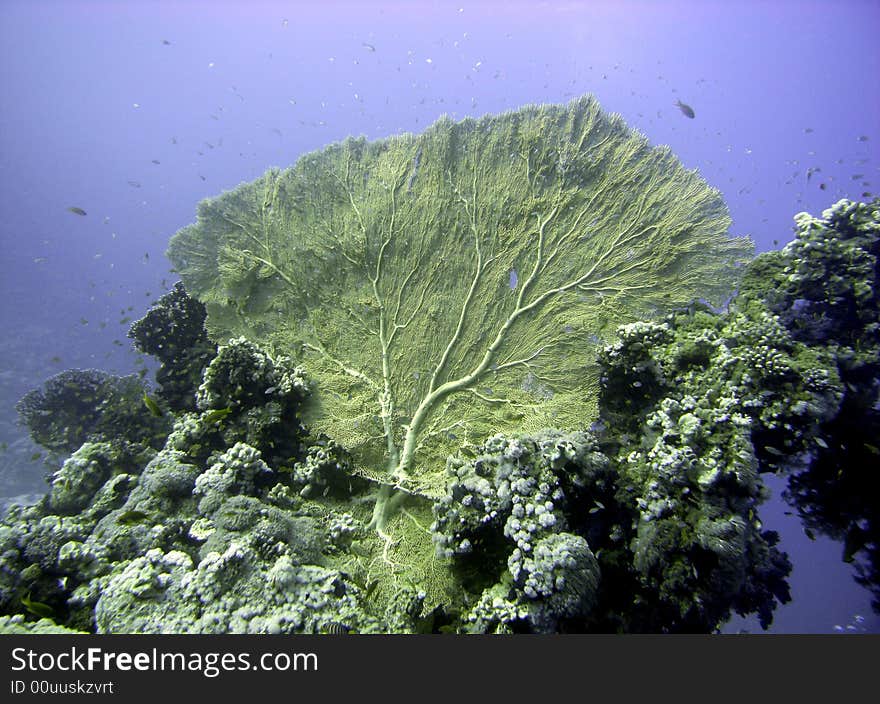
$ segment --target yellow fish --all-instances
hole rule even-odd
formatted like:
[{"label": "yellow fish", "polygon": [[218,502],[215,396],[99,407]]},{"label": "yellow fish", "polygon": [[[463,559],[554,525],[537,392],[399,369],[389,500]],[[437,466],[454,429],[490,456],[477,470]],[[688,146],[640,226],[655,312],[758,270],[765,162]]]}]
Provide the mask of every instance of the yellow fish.
[{"label": "yellow fish", "polygon": [[54,614],[54,609],[46,603],[31,601],[30,591],[27,596],[21,596],[21,602],[27,611],[42,618],[51,618]]},{"label": "yellow fish", "polygon": [[151,413],[155,416],[159,417],[163,416],[163,412],[157,402],[144,391],[143,397],[143,401],[145,405]]},{"label": "yellow fish", "polygon": [[232,409],[230,406],[225,408],[212,410],[206,413],[203,417],[204,423],[211,424],[218,422],[223,419],[231,413]]}]

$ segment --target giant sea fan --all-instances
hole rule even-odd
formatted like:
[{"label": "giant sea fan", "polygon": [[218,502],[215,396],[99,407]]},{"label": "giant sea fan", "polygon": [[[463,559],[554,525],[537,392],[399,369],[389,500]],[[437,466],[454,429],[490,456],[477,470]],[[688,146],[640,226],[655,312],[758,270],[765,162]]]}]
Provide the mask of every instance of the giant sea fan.
[{"label": "giant sea fan", "polygon": [[216,340],[241,335],[296,356],[318,385],[310,424],[350,450],[359,473],[431,498],[442,494],[445,457],[464,443],[480,443],[489,433],[584,427],[595,416],[598,385],[595,350],[616,326],[698,298],[719,302],[734,289],[738,265],[752,254],[749,239],[728,237],[729,217],[720,195],[695,172],[686,170],[667,147],[653,147],[618,116],[603,112],[594,98],[585,96],[566,105],[528,106],[516,111],[456,122],[444,117],[420,135],[404,134],[373,142],[352,138],[301,157],[291,169],[271,169],[263,177],[200,204],[197,222],[177,232],[167,252],[189,291],[207,304],[209,331]]}]

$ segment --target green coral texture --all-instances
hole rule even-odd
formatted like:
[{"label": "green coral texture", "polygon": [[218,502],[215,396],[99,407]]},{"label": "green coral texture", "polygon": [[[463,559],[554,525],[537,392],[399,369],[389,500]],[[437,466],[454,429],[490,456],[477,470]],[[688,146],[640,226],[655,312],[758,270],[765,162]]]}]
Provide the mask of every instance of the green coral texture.
[{"label": "green coral texture", "polygon": [[719,303],[734,288],[738,265],[751,256],[749,239],[728,237],[729,216],[719,193],[682,165],[666,147],[655,147],[588,96],[564,105],[529,106],[508,113],[455,122],[444,117],[420,135],[404,134],[377,141],[351,138],[300,158],[292,168],[273,171],[199,205],[197,222],[176,233],[167,252],[189,291],[207,305],[209,333],[217,341],[243,335],[278,354],[292,354],[316,383],[307,420],[311,427],[348,449],[358,474],[431,497],[443,496],[445,458],[463,445],[477,445],[494,432],[535,432],[548,426],[575,429],[596,416],[598,381],[596,351],[618,326],[700,298]]}]

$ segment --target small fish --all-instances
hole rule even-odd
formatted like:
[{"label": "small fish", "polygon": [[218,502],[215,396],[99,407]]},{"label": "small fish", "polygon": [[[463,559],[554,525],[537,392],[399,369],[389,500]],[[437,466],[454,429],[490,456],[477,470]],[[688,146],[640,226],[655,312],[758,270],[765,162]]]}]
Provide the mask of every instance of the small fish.
[{"label": "small fish", "polygon": [[866,135],[862,135],[858,137],[858,141],[862,142],[866,142],[869,141],[869,137]]},{"label": "small fish", "polygon": [[147,514],[138,510],[129,510],[124,512],[117,517],[117,523],[124,525],[134,525],[143,521],[147,516]]},{"label": "small fish", "polygon": [[30,461],[34,462],[39,460],[42,456],[42,452],[34,452],[30,457]]},{"label": "small fish", "polygon": [[158,165],[161,163],[160,161],[156,159],[152,159],[151,162],[152,163]]},{"label": "small fish", "polygon": [[867,443],[864,443],[864,448],[868,450],[871,453],[875,455],[880,455],[880,449],[878,449],[875,445]]},{"label": "small fish", "polygon": [[817,445],[821,448],[826,449],[828,449],[828,445],[826,441],[822,438],[817,436],[814,440],[816,444]]},{"label": "small fish", "polygon": [[362,47],[366,49],[371,52],[375,52],[376,50],[374,46],[368,43],[364,42],[362,42]]},{"label": "small fish", "polygon": [[66,209],[70,212],[76,214],[80,216],[85,216],[87,215],[86,211],[79,207],[75,206],[71,206]]},{"label": "small fish", "polygon": [[133,180],[128,180],[127,183],[131,186],[135,188],[139,188],[141,187],[141,183],[137,181]]},{"label": "small fish", "polygon": [[679,100],[675,104],[685,116],[691,119],[695,118],[695,113],[691,106],[688,105]]},{"label": "small fish", "polygon": [[821,183],[819,187],[821,191],[822,190],[826,190],[827,186],[825,183]]},{"label": "small fish", "polygon": [[232,412],[232,407],[227,407],[225,408],[212,410],[206,413],[202,418],[205,423],[212,424],[221,421]]},{"label": "small fish", "polygon": [[156,417],[162,417],[163,413],[160,407],[154,398],[148,395],[146,391],[144,391],[143,396],[143,401],[148,410]]},{"label": "small fish", "polygon": [[171,44],[171,42],[166,39],[162,39],[162,44],[166,46],[170,46]]},{"label": "small fish", "polygon": [[811,541],[815,541],[815,535],[812,530],[808,528],[804,528],[804,533]]},{"label": "small fish", "polygon": [[50,362],[54,364],[58,364],[62,363],[62,361],[61,357],[56,355],[57,356],[53,356],[50,360]]},{"label": "small fish", "polygon": [[27,596],[21,596],[21,602],[22,604],[28,612],[41,618],[52,618],[55,612],[53,608],[47,604],[41,602],[31,601],[30,591]]}]

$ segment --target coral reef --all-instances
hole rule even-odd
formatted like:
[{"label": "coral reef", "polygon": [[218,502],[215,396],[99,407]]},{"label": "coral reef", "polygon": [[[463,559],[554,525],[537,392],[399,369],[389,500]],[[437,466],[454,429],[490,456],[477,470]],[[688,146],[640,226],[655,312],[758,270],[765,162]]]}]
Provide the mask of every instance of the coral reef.
[{"label": "coral reef", "polygon": [[[390,576],[381,590],[370,572],[377,541],[366,529],[370,508],[342,511],[369,487],[363,479],[346,475],[345,451],[307,433],[300,416],[310,390],[301,370],[242,339],[223,344],[205,370],[194,397],[200,412],[180,412],[159,451],[118,436],[109,441],[82,443],[53,475],[49,493],[33,507],[11,506],[0,526],[0,612],[18,615],[4,627],[10,632],[46,627],[33,618],[51,619],[61,628],[104,633],[187,632],[220,633],[317,633],[341,622],[351,632],[413,631],[419,628],[425,596]],[[325,503],[309,503],[305,497],[315,492]]]},{"label": "coral reef", "polygon": [[[819,218],[798,214],[796,240],[741,267],[749,243],[726,238],[727,215],[717,193],[588,99],[456,123],[443,119],[424,134],[376,142],[347,140],[199,206],[199,222],[175,235],[169,253],[201,303],[178,284],[129,331],[140,350],[160,360],[155,396],[134,377],[118,378],[92,370],[68,370],[23,398],[18,408],[34,439],[58,456],[47,494],[31,505],[12,504],[0,522],[0,633],[402,633],[713,632],[733,614],[756,614],[765,628],[788,593],[789,561],[758,515],[767,495],[761,473],[788,473],[790,497],[809,526],[840,539],[862,582],[877,590],[876,433],[880,423],[880,307],[877,299],[880,204],[840,201]],[[741,288],[723,310],[712,306],[742,275]]]},{"label": "coral reef", "polygon": [[209,340],[205,326],[206,313],[205,306],[188,295],[182,283],[178,281],[171,290],[157,300],[144,317],[132,324],[128,332],[137,349],[158,359],[161,363],[156,375],[161,397],[172,410],[195,410],[193,391],[201,381],[202,372],[216,352],[216,345]]},{"label": "coral reef", "polygon": [[136,376],[119,377],[94,369],[83,370],[73,369],[64,371],[47,380],[41,389],[34,389],[20,399],[16,407],[21,420],[27,426],[33,441],[55,453],[72,452],[85,442],[106,440],[120,437],[157,447],[161,447],[169,422],[167,418],[154,416],[144,406],[145,387]]}]

